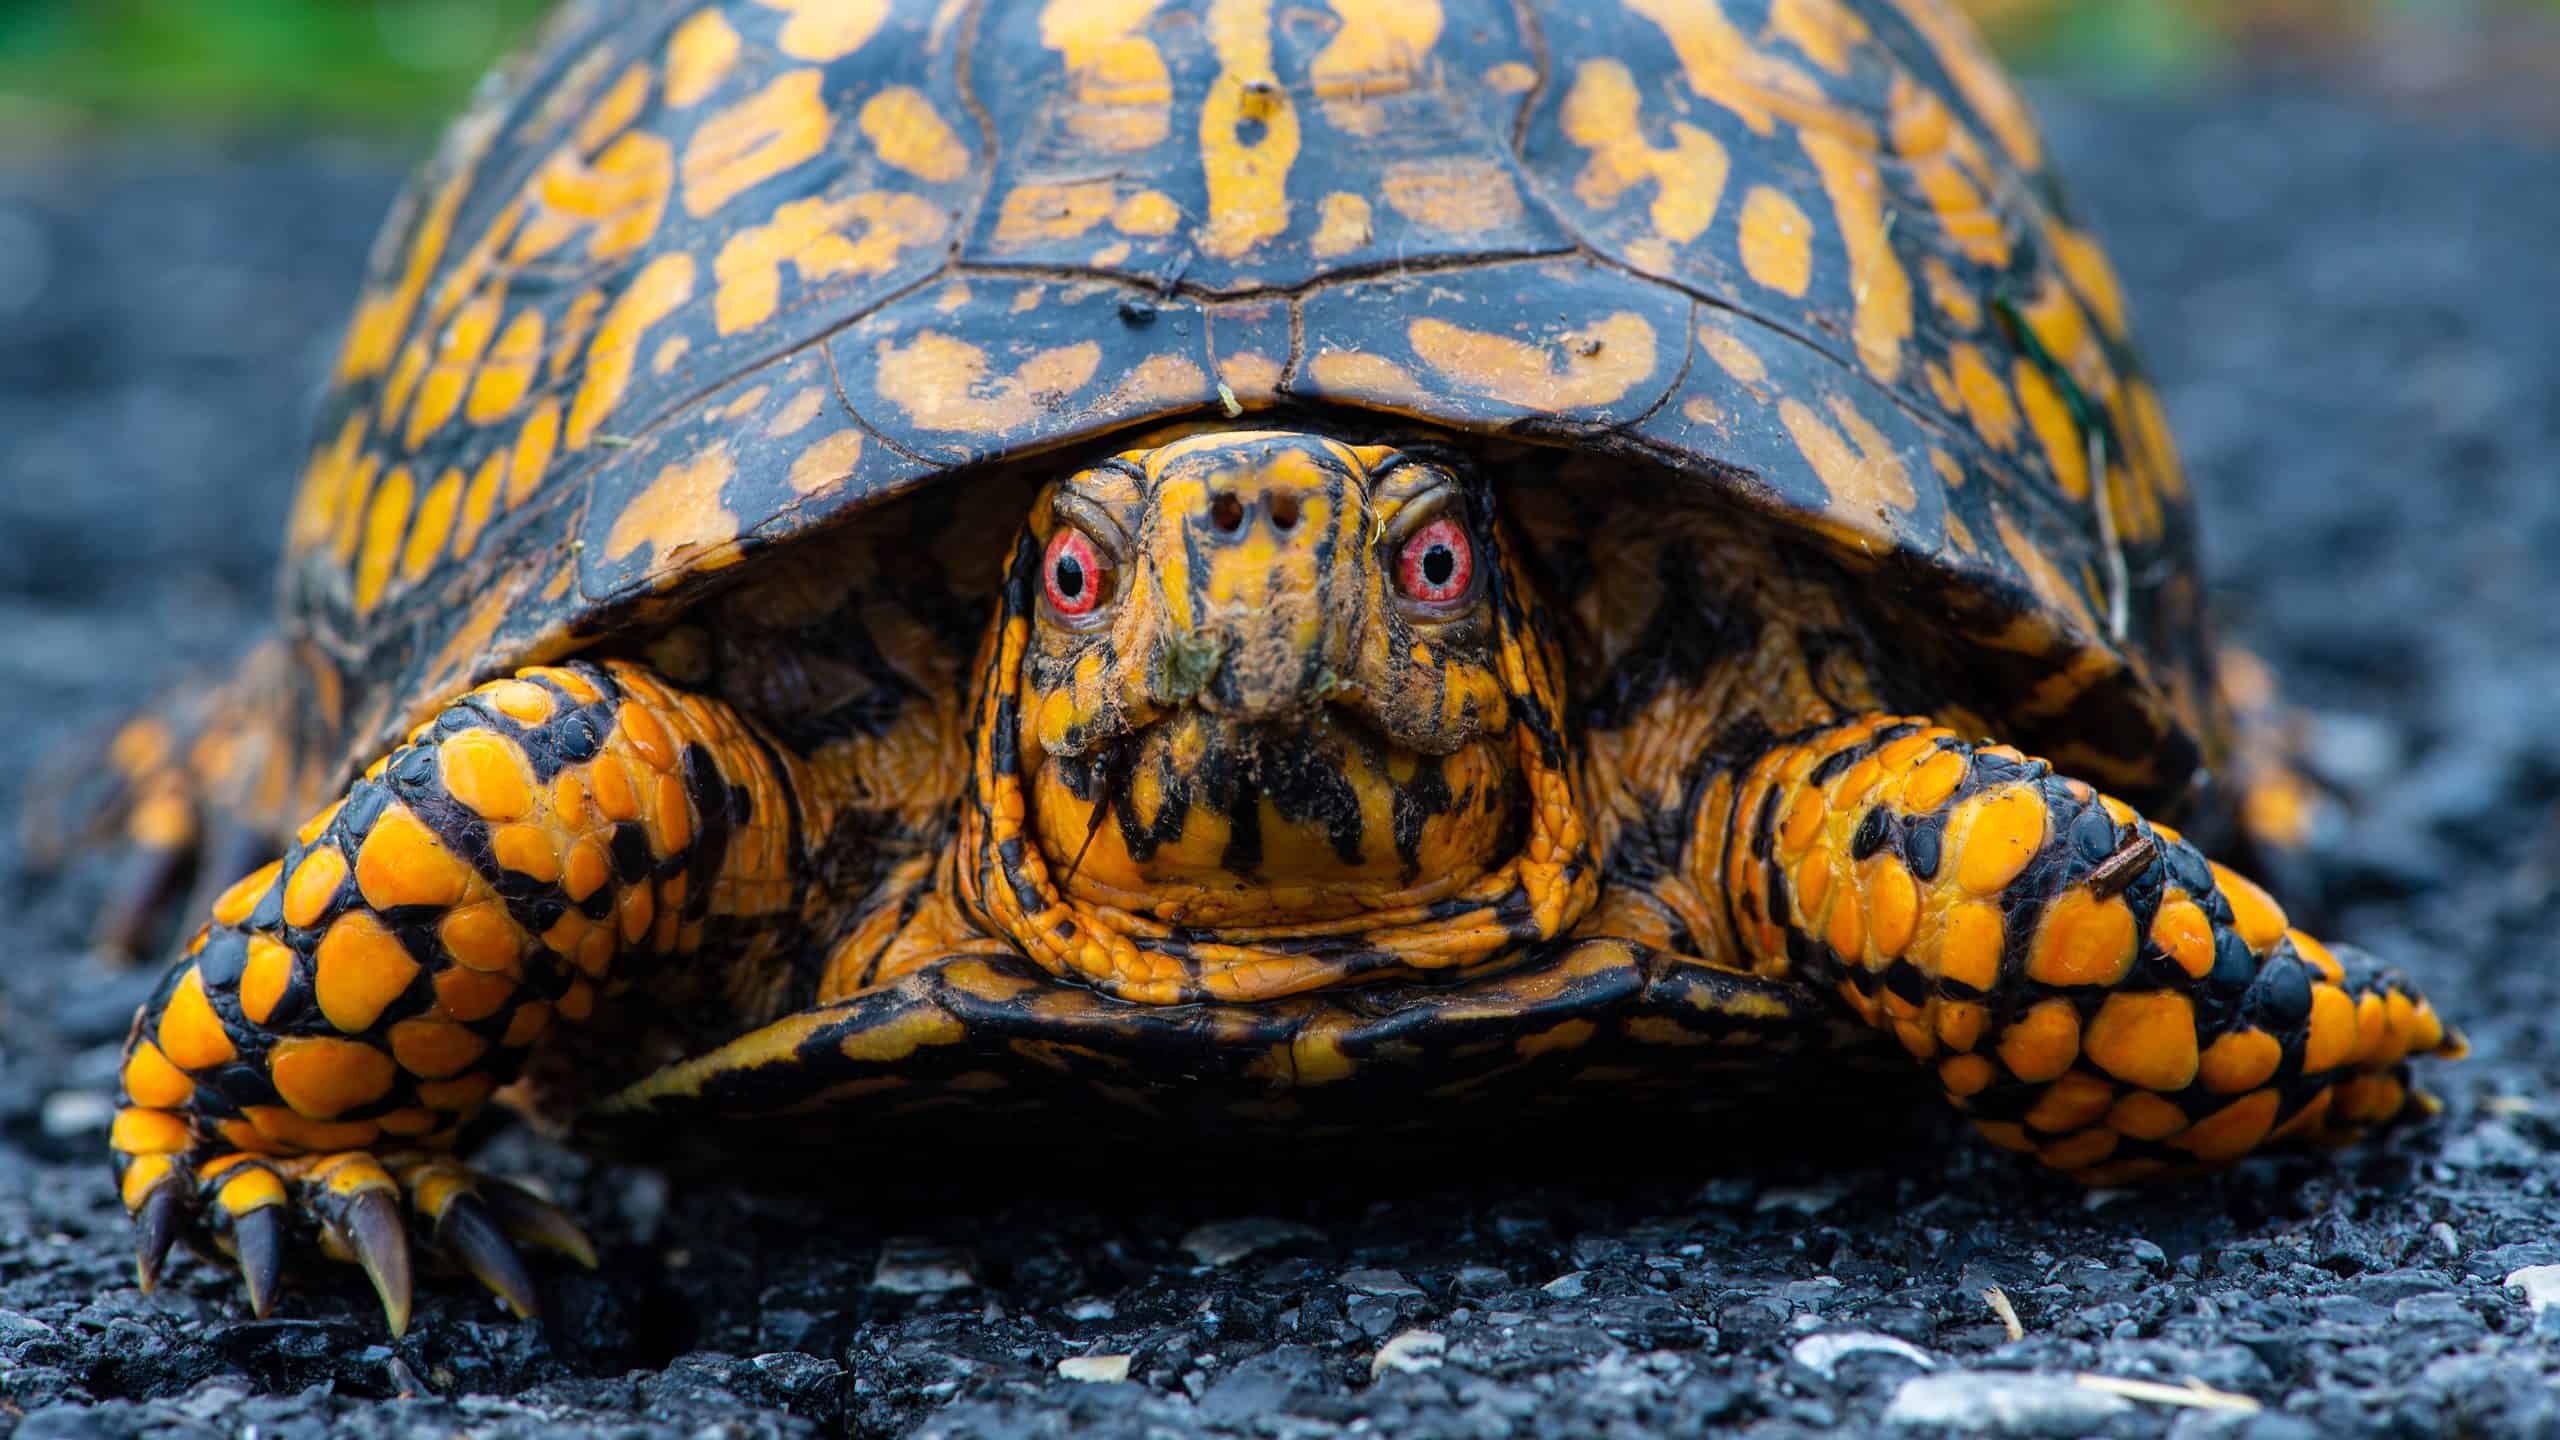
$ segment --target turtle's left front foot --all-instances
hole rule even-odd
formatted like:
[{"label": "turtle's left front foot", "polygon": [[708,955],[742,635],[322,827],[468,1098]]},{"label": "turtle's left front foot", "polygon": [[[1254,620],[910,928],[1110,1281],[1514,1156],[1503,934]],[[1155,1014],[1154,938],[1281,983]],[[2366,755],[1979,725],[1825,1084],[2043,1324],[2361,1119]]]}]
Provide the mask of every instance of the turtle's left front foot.
[{"label": "turtle's left front foot", "polygon": [[175,1157],[139,1157],[127,1173],[126,1198],[137,1228],[138,1278],[149,1292],[173,1243],[187,1233],[238,1264],[254,1312],[263,1319],[273,1307],[289,1242],[315,1234],[324,1255],[362,1268],[379,1295],[392,1334],[404,1334],[411,1310],[413,1237],[429,1256],[470,1273],[520,1317],[533,1319],[539,1306],[517,1243],[554,1251],[591,1270],[598,1263],[592,1244],[567,1214],[519,1185],[485,1176],[444,1152],[350,1152],[284,1157],[233,1151],[190,1168]]}]

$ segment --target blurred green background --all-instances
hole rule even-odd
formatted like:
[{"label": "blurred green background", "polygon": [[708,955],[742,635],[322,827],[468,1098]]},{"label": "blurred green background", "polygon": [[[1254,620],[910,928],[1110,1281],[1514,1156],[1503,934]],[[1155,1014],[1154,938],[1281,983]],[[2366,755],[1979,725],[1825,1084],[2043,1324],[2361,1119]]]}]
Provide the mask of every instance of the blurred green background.
[{"label": "blurred green background", "polygon": [[[352,126],[399,132],[430,126],[457,103],[483,69],[527,32],[547,0],[0,0],[0,130],[56,131],[93,125]],[[2251,67],[2389,72],[2397,91],[2463,92],[2480,80],[2522,88],[2560,82],[2560,66],[2518,67],[2517,55],[2560,56],[2560,0],[1963,0],[2021,66],[2116,88],[2157,88]]]}]

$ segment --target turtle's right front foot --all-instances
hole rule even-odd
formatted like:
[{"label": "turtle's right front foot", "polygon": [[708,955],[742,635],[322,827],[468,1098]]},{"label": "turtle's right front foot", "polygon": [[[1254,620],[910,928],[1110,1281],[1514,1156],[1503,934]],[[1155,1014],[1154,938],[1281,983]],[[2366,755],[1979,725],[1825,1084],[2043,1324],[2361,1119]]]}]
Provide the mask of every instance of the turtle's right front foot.
[{"label": "turtle's right front foot", "polygon": [[315,1236],[324,1255],[362,1268],[379,1296],[392,1335],[405,1334],[411,1310],[413,1243],[434,1259],[471,1274],[519,1316],[532,1319],[539,1307],[517,1243],[548,1249],[592,1270],[598,1262],[590,1240],[564,1212],[522,1187],[481,1174],[441,1151],[345,1152],[285,1157],[243,1152],[220,1153],[193,1165],[176,1153],[136,1153],[127,1146],[181,1138],[185,1122],[165,1112],[127,1110],[117,1124],[118,1159],[125,1165],[124,1194],[136,1226],[138,1279],[146,1294],[154,1289],[168,1252],[182,1236],[237,1263],[254,1313],[262,1319],[270,1313],[289,1247]]}]

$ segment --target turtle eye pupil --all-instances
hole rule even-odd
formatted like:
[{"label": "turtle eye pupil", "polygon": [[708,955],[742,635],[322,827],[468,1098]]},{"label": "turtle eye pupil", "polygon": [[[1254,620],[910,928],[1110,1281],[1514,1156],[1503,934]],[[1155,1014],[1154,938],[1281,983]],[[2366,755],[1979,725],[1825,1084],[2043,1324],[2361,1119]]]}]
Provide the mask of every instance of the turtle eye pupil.
[{"label": "turtle eye pupil", "polygon": [[1061,593],[1070,599],[1078,598],[1085,587],[1082,566],[1070,555],[1059,558],[1056,571],[1056,582]]},{"label": "turtle eye pupil", "polygon": [[1446,586],[1454,573],[1456,565],[1455,556],[1446,545],[1434,545],[1423,558],[1422,568],[1425,579],[1434,589]]}]

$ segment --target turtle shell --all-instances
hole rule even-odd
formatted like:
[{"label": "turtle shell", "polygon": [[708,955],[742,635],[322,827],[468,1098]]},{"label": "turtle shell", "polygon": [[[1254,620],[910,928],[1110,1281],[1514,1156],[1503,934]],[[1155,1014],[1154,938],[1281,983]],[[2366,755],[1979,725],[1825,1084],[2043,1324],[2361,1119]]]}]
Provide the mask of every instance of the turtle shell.
[{"label": "turtle shell", "polygon": [[2187,493],[2106,260],[2066,205],[2020,97],[1946,0],[740,0],[673,4],[569,3],[527,57],[492,79],[393,212],[338,360],[291,525],[282,604],[300,671],[306,786],[326,787],[465,685],[687,604],[759,551],[969,468],[1166,421],[1293,409],[1367,410],[1642,463],[1666,506],[1714,495],[1827,547],[1851,583],[1956,656],[1975,711],[2079,772],[2142,800],[2175,792],[2214,733]]}]

